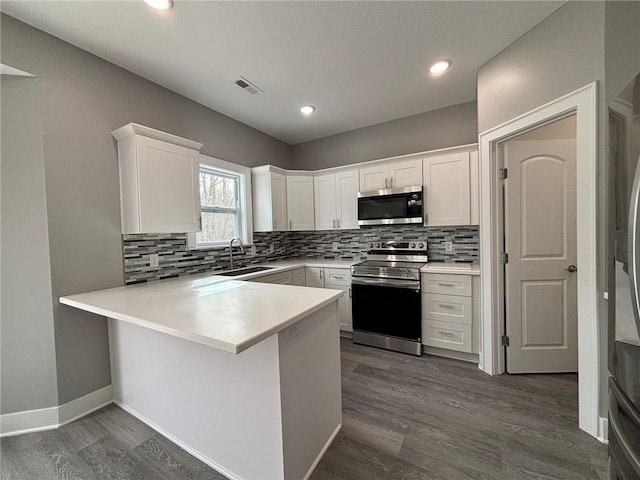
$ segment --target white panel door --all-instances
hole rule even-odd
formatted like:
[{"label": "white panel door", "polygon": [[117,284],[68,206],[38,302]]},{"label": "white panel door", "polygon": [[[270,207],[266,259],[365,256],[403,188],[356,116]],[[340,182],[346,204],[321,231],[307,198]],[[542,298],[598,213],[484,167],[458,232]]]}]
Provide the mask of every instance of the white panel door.
[{"label": "white panel door", "polygon": [[289,222],[289,230],[299,231],[306,230],[314,230],[314,208],[313,177],[309,176],[286,176],[287,192],[287,210]]},{"label": "white panel door", "polygon": [[327,230],[336,228],[336,222],[337,218],[336,211],[336,181],[335,174],[331,174],[314,177],[314,184],[315,214],[315,230]]},{"label": "white panel door", "polygon": [[470,186],[469,163],[469,152],[451,154],[426,158],[424,162],[424,195],[426,218],[426,224],[430,226],[447,225],[470,225]]},{"label": "white panel door", "polygon": [[359,175],[360,179],[359,184],[359,191],[363,192],[379,190],[389,188],[388,183],[388,164],[379,164],[374,166],[359,169]]},{"label": "white panel door", "polygon": [[278,231],[287,230],[288,226],[287,221],[286,177],[278,173],[270,172],[271,180],[271,196],[273,216],[272,218],[273,226],[273,230]]},{"label": "white panel door", "polygon": [[136,139],[136,145],[139,164],[140,220],[141,232],[150,233],[172,232],[179,233],[200,231],[199,155],[197,151],[151,138],[138,135]]},{"label": "white panel door", "polygon": [[506,367],[509,373],[577,372],[577,301],[576,296],[577,274],[571,271],[576,264],[576,140],[508,141],[504,147],[504,161],[509,175],[505,182],[505,246],[509,257],[505,269],[506,331],[509,338]]},{"label": "white panel door", "polygon": [[357,214],[358,174],[357,170],[347,171],[335,174],[336,194],[337,227],[341,229],[355,229],[359,228]]},{"label": "white panel door", "polygon": [[390,188],[398,188],[414,186],[421,186],[423,181],[423,174],[422,169],[423,163],[421,159],[416,160],[402,161],[389,164],[389,175]]}]

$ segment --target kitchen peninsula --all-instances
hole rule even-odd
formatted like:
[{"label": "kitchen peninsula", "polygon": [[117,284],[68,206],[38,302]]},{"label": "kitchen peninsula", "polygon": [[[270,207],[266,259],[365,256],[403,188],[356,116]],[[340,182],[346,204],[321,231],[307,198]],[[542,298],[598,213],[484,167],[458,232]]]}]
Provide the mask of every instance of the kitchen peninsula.
[{"label": "kitchen peninsula", "polygon": [[249,282],[208,274],[60,297],[61,303],[109,318],[112,381],[116,403],[228,477],[240,479],[300,479],[308,477],[341,426],[340,358],[337,303],[343,292],[333,290]]}]

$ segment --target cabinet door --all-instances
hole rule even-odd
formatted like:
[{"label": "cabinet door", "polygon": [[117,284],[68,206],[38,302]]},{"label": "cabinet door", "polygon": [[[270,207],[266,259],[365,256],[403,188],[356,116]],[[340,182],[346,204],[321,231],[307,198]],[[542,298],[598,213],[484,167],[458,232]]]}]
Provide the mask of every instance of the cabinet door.
[{"label": "cabinet door", "polygon": [[179,233],[200,231],[199,153],[195,150],[154,139],[138,135],[136,141],[138,164],[140,231],[131,233],[161,233],[172,232]]},{"label": "cabinet door", "polygon": [[290,271],[271,274],[255,278],[249,281],[259,283],[269,283],[274,284],[293,285],[293,275],[291,271]]},{"label": "cabinet door", "polygon": [[315,230],[327,230],[336,228],[336,183],[335,174],[319,176],[314,178],[315,220]]},{"label": "cabinet door", "polygon": [[286,176],[277,173],[270,172],[271,180],[271,196],[273,216],[272,218],[273,226],[273,230],[279,231],[283,230],[287,230],[288,226],[287,221],[286,185]]},{"label": "cabinet door", "polygon": [[306,267],[306,286],[309,287],[324,288],[324,269],[317,267]]},{"label": "cabinet door", "polygon": [[398,188],[414,186],[421,186],[423,181],[422,168],[422,159],[414,160],[396,162],[389,164],[389,178],[391,183],[390,188]]},{"label": "cabinet door", "polygon": [[353,331],[352,324],[351,295],[351,286],[328,286],[327,288],[342,290],[345,294],[338,300],[338,322],[340,330],[349,331]]},{"label": "cabinet door", "polygon": [[373,166],[359,169],[359,175],[360,179],[359,184],[359,191],[364,192],[369,191],[380,190],[388,188],[388,167],[385,163]]},{"label": "cabinet door", "polygon": [[287,210],[289,222],[288,226],[290,230],[298,231],[305,230],[314,230],[314,197],[313,188],[314,186],[313,177],[307,176],[286,176],[286,182],[287,186],[286,190],[287,204]]},{"label": "cabinet door", "polygon": [[469,152],[463,152],[454,154],[425,158],[424,163],[424,192],[426,219],[426,224],[430,226],[443,225],[470,225],[470,187],[469,164]]},{"label": "cabinet door", "polygon": [[298,268],[292,271],[293,285],[298,286],[306,286],[306,270],[303,266],[303,268]]},{"label": "cabinet door", "polygon": [[337,211],[337,227],[341,229],[354,229],[359,228],[357,214],[358,175],[358,170],[338,173],[335,175],[336,179],[336,199],[337,203],[336,207]]}]

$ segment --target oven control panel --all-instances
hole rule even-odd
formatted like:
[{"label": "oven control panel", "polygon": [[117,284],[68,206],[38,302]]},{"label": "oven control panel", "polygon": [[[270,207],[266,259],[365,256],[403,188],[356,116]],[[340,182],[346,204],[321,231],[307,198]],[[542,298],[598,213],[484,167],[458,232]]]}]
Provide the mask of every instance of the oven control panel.
[{"label": "oven control panel", "polygon": [[389,251],[406,250],[420,252],[425,252],[427,249],[427,244],[426,240],[416,240],[418,241],[404,242],[396,242],[392,241],[386,242],[367,242],[367,251]]}]

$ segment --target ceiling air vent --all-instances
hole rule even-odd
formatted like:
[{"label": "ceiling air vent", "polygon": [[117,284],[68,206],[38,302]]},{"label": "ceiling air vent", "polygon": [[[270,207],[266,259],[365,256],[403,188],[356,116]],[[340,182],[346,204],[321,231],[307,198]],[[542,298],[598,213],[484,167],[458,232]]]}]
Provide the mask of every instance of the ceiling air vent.
[{"label": "ceiling air vent", "polygon": [[249,81],[245,77],[240,77],[233,82],[241,88],[246,92],[253,94],[263,93],[263,90],[262,90],[254,84]]}]

